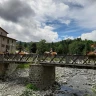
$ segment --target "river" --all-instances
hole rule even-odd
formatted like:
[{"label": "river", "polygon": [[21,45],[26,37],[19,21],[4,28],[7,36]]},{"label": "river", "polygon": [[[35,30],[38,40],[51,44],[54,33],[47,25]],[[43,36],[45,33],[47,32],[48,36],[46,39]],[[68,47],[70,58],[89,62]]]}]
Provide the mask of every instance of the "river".
[{"label": "river", "polygon": [[[45,91],[38,91],[34,92],[36,94],[40,94],[38,95],[33,95],[35,96],[96,96],[92,90],[92,87],[95,85],[96,81],[96,72],[95,70],[83,69],[70,68],[62,67],[56,67],[56,80],[60,86],[56,88],[59,88],[54,91],[49,90]],[[29,82],[28,83],[29,72],[29,68],[25,69],[17,69],[10,77],[7,81],[3,82],[0,79],[0,96],[21,96],[21,94],[23,94],[24,91],[26,91],[26,87],[25,87]],[[52,93],[54,95],[49,95]],[[33,91],[30,92],[33,94],[33,92]],[[34,96],[32,95],[28,95],[29,96]],[[22,96],[26,96],[26,95],[22,95]]]},{"label": "river", "polygon": [[57,67],[56,70],[56,81],[59,82],[60,86],[61,84],[61,88],[58,90],[57,90],[54,92],[56,96],[96,96],[96,94],[92,91],[92,87],[95,85],[96,81],[96,71],[91,69],[92,70],[88,69],[80,69],[72,68],[68,68],[62,67],[64,68]]}]

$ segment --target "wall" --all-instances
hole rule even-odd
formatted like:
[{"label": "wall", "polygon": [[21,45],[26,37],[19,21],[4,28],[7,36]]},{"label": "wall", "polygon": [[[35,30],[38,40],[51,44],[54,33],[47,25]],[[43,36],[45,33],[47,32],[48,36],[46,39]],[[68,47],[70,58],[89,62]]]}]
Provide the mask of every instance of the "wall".
[{"label": "wall", "polygon": [[[4,52],[6,50],[6,46],[9,46],[8,50],[10,54],[11,53],[15,53],[16,47],[16,41],[10,38],[6,37],[0,36],[0,52]],[[8,43],[8,41],[9,41],[9,42]]]},{"label": "wall", "polygon": [[7,36],[7,33],[5,32],[0,28],[0,35]]}]

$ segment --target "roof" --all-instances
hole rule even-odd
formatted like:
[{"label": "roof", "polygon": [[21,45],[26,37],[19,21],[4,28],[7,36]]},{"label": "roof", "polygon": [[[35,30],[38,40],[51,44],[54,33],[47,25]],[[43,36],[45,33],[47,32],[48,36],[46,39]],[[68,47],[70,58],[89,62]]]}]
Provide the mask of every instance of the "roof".
[{"label": "roof", "polygon": [[6,36],[0,35],[2,37],[8,38],[13,40],[17,41],[17,40]]},{"label": "roof", "polygon": [[96,47],[96,44],[92,44],[91,47],[94,47],[92,48]]},{"label": "roof", "polygon": [[9,33],[4,30],[4,29],[0,27],[0,29],[7,33],[8,35]]}]

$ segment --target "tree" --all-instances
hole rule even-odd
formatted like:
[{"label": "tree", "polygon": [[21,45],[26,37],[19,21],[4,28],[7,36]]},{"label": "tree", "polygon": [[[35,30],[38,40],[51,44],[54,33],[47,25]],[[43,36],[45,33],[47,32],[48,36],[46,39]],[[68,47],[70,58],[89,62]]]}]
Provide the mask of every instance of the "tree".
[{"label": "tree", "polygon": [[82,54],[83,52],[83,50],[85,46],[83,43],[84,42],[79,41],[75,41],[69,45],[69,52],[72,54]]},{"label": "tree", "polygon": [[23,48],[23,44],[20,40],[20,42],[18,42],[17,50],[21,51],[22,49],[23,51],[24,46]]},{"label": "tree", "polygon": [[24,50],[28,51],[28,43],[24,42]]},{"label": "tree", "polygon": [[63,49],[63,45],[61,43],[57,48],[57,53],[59,54],[63,54],[64,53]]},{"label": "tree", "polygon": [[41,40],[38,44],[37,48],[38,46],[38,51],[41,55],[42,54],[46,51],[47,47],[46,44],[46,40]]}]

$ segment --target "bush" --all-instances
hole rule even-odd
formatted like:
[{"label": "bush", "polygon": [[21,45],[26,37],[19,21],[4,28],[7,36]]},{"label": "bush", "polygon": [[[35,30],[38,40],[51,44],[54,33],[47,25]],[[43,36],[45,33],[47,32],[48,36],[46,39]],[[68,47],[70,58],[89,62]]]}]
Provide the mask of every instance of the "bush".
[{"label": "bush", "polygon": [[18,68],[29,68],[29,64],[22,64],[18,65],[17,69]]},{"label": "bush", "polygon": [[19,96],[39,96],[41,95],[37,95],[34,91],[27,89],[23,92],[24,93]]},{"label": "bush", "polygon": [[31,89],[35,91],[39,89],[38,88],[32,84],[30,83],[26,85],[26,88]]}]

